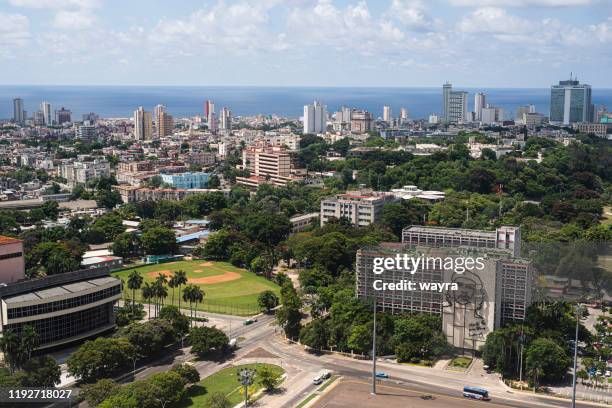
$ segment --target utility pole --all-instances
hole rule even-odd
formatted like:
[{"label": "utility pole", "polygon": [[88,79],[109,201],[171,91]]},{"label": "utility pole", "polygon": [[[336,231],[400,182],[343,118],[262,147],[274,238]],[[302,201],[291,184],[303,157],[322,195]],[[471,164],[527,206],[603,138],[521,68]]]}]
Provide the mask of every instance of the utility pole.
[{"label": "utility pole", "polygon": [[573,373],[572,396],[572,403],[571,407],[574,408],[576,407],[576,390],[577,368],[577,355],[578,339],[580,316],[581,310],[581,306],[577,304],[575,312],[576,314],[575,340],[574,349]]},{"label": "utility pole", "polygon": [[523,361],[524,343],[524,339],[523,326],[521,329],[520,343],[521,341],[520,356],[520,362],[519,377],[519,381],[521,384],[521,390],[522,388],[523,366]]},{"label": "utility pole", "polygon": [[374,297],[373,308],[373,332],[372,339],[373,337],[372,354],[372,394],[376,396],[376,311],[377,307],[376,302],[376,297]]}]

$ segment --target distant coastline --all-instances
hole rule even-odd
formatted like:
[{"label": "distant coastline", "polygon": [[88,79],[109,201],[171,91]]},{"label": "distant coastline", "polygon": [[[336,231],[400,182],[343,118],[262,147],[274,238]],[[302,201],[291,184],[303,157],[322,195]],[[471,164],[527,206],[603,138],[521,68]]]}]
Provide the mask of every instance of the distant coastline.
[{"label": "distant coastline", "polygon": [[[91,85],[85,86],[65,85],[0,85],[0,119],[12,118],[12,98],[23,97],[28,115],[39,109],[40,102],[49,101],[55,110],[63,106],[71,110],[77,119],[84,113],[94,112],[103,117],[129,117],[139,105],[151,111],[155,105],[162,104],[176,117],[187,117],[202,113],[204,100],[209,99],[214,101],[217,108],[229,107],[235,115],[278,115],[293,118],[301,117],[303,105],[317,99],[327,106],[328,112],[334,112],[343,105],[370,110],[376,117],[382,116],[383,105],[391,105],[393,116],[398,116],[401,107],[407,107],[411,118],[424,119],[432,113],[439,113],[441,109],[441,87],[394,87],[309,87],[231,86],[105,86]],[[473,109],[473,93],[484,92],[487,96],[487,103],[503,108],[507,119],[511,119],[520,105],[534,104],[538,112],[548,115],[550,88],[462,88],[458,83],[454,89],[469,91],[469,109]],[[593,88],[593,101],[596,106],[603,105],[612,108],[612,89]]]}]

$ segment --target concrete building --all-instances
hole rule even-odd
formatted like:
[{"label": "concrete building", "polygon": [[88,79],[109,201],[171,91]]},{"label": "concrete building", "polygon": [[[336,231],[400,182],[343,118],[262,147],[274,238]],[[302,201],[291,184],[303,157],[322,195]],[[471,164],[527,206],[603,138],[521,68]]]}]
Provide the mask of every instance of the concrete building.
[{"label": "concrete building", "polygon": [[578,80],[570,78],[569,80],[559,81],[559,84],[551,86],[550,107],[550,122],[557,124],[567,125],[579,122],[592,122],[594,115],[594,107],[592,103],[592,95],[591,86],[587,84],[580,84]]},{"label": "concrete building", "polygon": [[109,275],[108,269],[96,268],[60,274],[11,284],[0,288],[0,324],[2,332],[12,331],[19,335],[25,326],[32,326],[38,335],[37,350],[55,347],[90,337],[111,330],[115,328],[114,305],[121,297],[121,281]]},{"label": "concrete building", "polygon": [[366,226],[376,222],[380,219],[383,206],[387,203],[392,202],[397,200],[393,194],[368,191],[363,190],[361,191],[354,191],[341,194],[321,200],[320,209],[320,222],[322,227],[332,219],[339,219],[344,218],[349,220],[354,226]]},{"label": "concrete building", "polygon": [[152,130],[152,119],[151,112],[145,111],[143,107],[139,107],[138,109],[134,111],[133,117],[134,127],[134,139],[142,141],[151,140],[153,135]]},{"label": "concrete building", "polygon": [[161,105],[157,105],[155,108],[155,117],[157,133],[158,138],[169,136],[173,134],[174,123],[173,116],[167,113],[165,106]]},{"label": "concrete building", "polygon": [[24,279],[25,273],[25,269],[23,249],[23,241],[10,237],[0,236],[0,284],[9,284]]},{"label": "concrete building", "polygon": [[303,127],[303,133],[306,134],[312,133],[316,134],[325,132],[327,125],[327,115],[326,108],[318,101],[314,101],[313,104],[306,105],[304,106]]},{"label": "concrete building", "polygon": [[386,123],[391,123],[393,119],[392,118],[392,114],[391,107],[386,105],[384,106],[383,107],[383,121],[388,122]]},{"label": "concrete building", "polygon": [[482,109],[486,107],[486,95],[483,93],[479,92],[475,94],[474,99],[474,120],[479,122],[482,118]]},{"label": "concrete building", "polygon": [[403,107],[400,109],[400,113],[399,122],[401,126],[409,121],[409,112],[407,108]]},{"label": "concrete building", "polygon": [[[370,300],[375,299],[379,309],[393,313],[430,313],[442,316],[442,331],[446,334],[448,342],[455,347],[476,351],[484,344],[487,334],[505,324],[523,320],[527,309],[532,300],[533,271],[529,260],[516,257],[513,250],[508,250],[498,235],[514,234],[516,244],[520,247],[520,232],[517,227],[504,227],[494,232],[422,227],[406,227],[403,243],[384,243],[375,247],[362,249],[357,252],[356,267],[357,272],[356,293],[359,298]],[[380,274],[374,273],[374,259],[379,258],[400,258],[404,256],[422,259],[418,264],[409,270],[394,265]],[[409,281],[415,284],[415,290],[382,288],[380,283],[399,285]],[[428,290],[424,288],[433,283],[438,284],[456,284],[456,290]]]},{"label": "concrete building", "polygon": [[84,184],[89,180],[95,178],[110,177],[110,163],[104,159],[97,159],[92,161],[79,161],[63,164],[59,168],[60,172],[60,176],[67,180],[67,184],[73,187],[79,184]]},{"label": "concrete building", "polygon": [[13,98],[13,121],[18,124],[22,124],[21,125],[25,124],[26,118],[26,114],[24,110],[24,104],[23,99],[19,98],[15,98],[14,100]]},{"label": "concrete building", "polygon": [[43,114],[44,125],[48,126],[52,125],[53,118],[51,113],[52,111],[52,107],[50,103],[45,101],[44,100],[41,104],[41,110]]},{"label": "concrete building", "polygon": [[228,131],[232,129],[232,115],[231,110],[225,107],[224,107],[221,112],[220,123],[220,129],[223,130]]},{"label": "concrete building", "polygon": [[297,215],[290,218],[291,228],[291,234],[294,234],[308,230],[312,226],[313,220],[317,219],[321,215],[318,213],[309,213],[307,214]]},{"label": "concrete building", "polygon": [[365,110],[353,110],[351,113],[351,131],[355,133],[364,133],[372,130],[372,124],[373,118],[371,113]]},{"label": "concrete building", "polygon": [[35,126],[43,126],[45,123],[44,119],[44,115],[42,111],[37,111],[33,113],[33,122]]},{"label": "concrete building", "polygon": [[207,187],[210,175],[209,173],[199,172],[184,172],[186,173],[170,174],[162,174],[160,175],[164,183],[171,185],[173,187],[181,189],[201,189]]},{"label": "concrete building", "polygon": [[250,177],[237,177],[236,180],[238,184],[256,188],[259,184],[270,184],[283,186],[292,181],[298,181],[303,179],[303,173],[306,173],[301,169],[295,169],[292,164],[292,155],[285,149],[278,146],[271,146],[266,143],[259,143],[242,150],[243,160],[242,168],[250,172]]},{"label": "concrete building", "polygon": [[229,189],[174,189],[170,188],[164,189],[146,188],[134,186],[120,185],[115,186],[111,188],[119,193],[124,203],[131,203],[145,201],[149,201],[172,200],[179,201],[191,195],[200,194],[220,192],[224,194],[225,197],[229,197],[230,191]]},{"label": "concrete building", "polygon": [[63,107],[61,107],[61,109],[55,111],[55,121],[57,125],[61,125],[65,123],[70,123],[72,122],[71,115],[72,114],[70,110],[68,110]]},{"label": "concrete building", "polygon": [[76,132],[76,137],[86,143],[90,143],[97,139],[97,129],[95,126],[91,125],[79,125]]},{"label": "concrete building", "polygon": [[612,124],[600,123],[576,123],[572,126],[581,133],[592,133],[598,136],[603,137],[607,135],[609,130],[612,129]]},{"label": "concrete building", "polygon": [[467,121],[468,117],[468,101],[467,103],[468,93],[463,91],[453,91],[451,83],[445,83],[443,86],[443,114],[442,119],[443,123],[463,123]]}]

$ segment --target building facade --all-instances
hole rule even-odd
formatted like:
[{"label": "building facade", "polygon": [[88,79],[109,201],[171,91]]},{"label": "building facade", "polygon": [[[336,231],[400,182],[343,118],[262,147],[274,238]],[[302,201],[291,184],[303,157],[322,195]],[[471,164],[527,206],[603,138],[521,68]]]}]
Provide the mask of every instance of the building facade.
[{"label": "building facade", "polygon": [[199,189],[206,188],[210,177],[210,173],[198,172],[184,172],[186,173],[170,174],[160,174],[161,177],[164,183],[168,184],[173,187],[181,189]]},{"label": "building facade", "polygon": [[13,121],[18,124],[22,124],[21,125],[25,124],[26,118],[26,114],[24,110],[24,104],[23,99],[19,98],[15,98],[14,100],[13,98]]},{"label": "building facade", "polygon": [[372,123],[373,119],[371,113],[365,110],[353,110],[351,113],[351,131],[357,133],[364,133],[372,130]]},{"label": "building facade", "polygon": [[143,107],[139,107],[138,109],[134,111],[133,117],[134,125],[134,139],[142,141],[152,139],[152,119],[151,112],[145,111]]},{"label": "building facade", "polygon": [[10,284],[18,281],[24,279],[25,273],[25,267],[23,249],[23,241],[10,237],[0,236],[0,284]]},{"label": "building facade", "polygon": [[52,112],[52,108],[50,103],[45,101],[44,100],[41,104],[41,110],[43,114],[44,125],[48,126],[52,125],[52,120],[53,120],[51,112]]},{"label": "building facade", "polygon": [[327,123],[327,115],[326,108],[318,101],[314,101],[314,104],[304,105],[304,111],[303,122],[304,120],[303,133],[306,134],[313,133],[315,134],[320,133],[324,133],[326,129]]},{"label": "building facade", "polygon": [[594,114],[594,107],[592,103],[592,93],[591,86],[587,84],[580,84],[578,80],[569,78],[570,80],[559,81],[559,84],[551,86],[550,107],[550,123],[567,125],[580,122],[592,122]]},{"label": "building facade", "polygon": [[155,115],[157,134],[159,138],[172,135],[174,126],[173,116],[166,112],[165,106],[161,105],[157,105],[155,109]]},{"label": "building facade", "polygon": [[443,86],[443,123],[463,123],[467,121],[468,115],[468,101],[467,103],[468,93],[463,91],[453,91],[451,83],[445,83]]},{"label": "building facade", "polygon": [[[374,299],[379,309],[393,313],[430,313],[442,316],[442,329],[449,343],[455,347],[476,351],[484,344],[487,334],[505,324],[522,321],[532,300],[533,273],[530,261],[516,256],[517,251],[514,246],[520,247],[520,229],[516,227],[502,227],[495,231],[484,231],[421,227],[404,228],[403,243],[382,243],[378,247],[359,249],[356,260],[356,293],[359,298],[370,301]],[[376,258],[394,258],[403,256],[418,258],[422,261],[411,270],[401,269],[395,266],[388,268],[381,274],[374,273],[374,263]],[[397,285],[407,281],[414,282],[415,290],[381,288],[381,282]],[[440,285],[440,290],[426,290],[430,284]],[[447,260],[463,268],[446,267]],[[477,259],[479,263],[466,264],[468,258]],[[508,240],[512,237],[514,245],[508,245]],[[452,284],[456,284],[456,290],[450,289]]]},{"label": "building facade", "polygon": [[332,219],[339,219],[344,218],[350,221],[354,226],[367,226],[379,220],[382,212],[382,208],[386,203],[396,201],[396,197],[392,194],[367,191],[354,191],[341,194],[321,200],[320,209],[320,222],[322,226]]},{"label": "building facade", "polygon": [[25,326],[32,326],[38,335],[37,349],[45,349],[69,343],[112,330],[115,326],[113,305],[121,298],[122,287],[119,279],[110,276],[107,268],[97,268],[65,273],[11,284],[0,288],[0,322],[1,332],[11,331],[19,335]]},{"label": "building facade", "polygon": [[66,109],[62,106],[61,109],[55,111],[55,118],[56,124],[61,125],[65,123],[70,123],[72,122],[71,117],[71,111]]},{"label": "building facade", "polygon": [[236,180],[238,184],[256,188],[259,184],[269,184],[283,186],[292,181],[298,181],[304,179],[298,170],[293,168],[291,155],[285,148],[278,146],[271,146],[267,143],[258,143],[244,149],[242,153],[243,157],[243,161],[242,168],[250,172],[250,177],[237,177]]}]

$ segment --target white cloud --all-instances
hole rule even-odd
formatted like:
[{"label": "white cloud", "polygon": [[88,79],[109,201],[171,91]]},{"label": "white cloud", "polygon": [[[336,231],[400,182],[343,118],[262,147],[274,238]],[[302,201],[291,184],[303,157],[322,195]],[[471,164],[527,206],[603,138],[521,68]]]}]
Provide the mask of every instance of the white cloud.
[{"label": "white cloud", "polygon": [[415,30],[432,30],[436,24],[438,23],[427,14],[424,3],[420,0],[392,0],[391,4],[386,14],[391,18],[396,19],[408,28]]},{"label": "white cloud", "polygon": [[559,7],[582,6],[593,4],[594,0],[449,0],[451,5],[457,6],[476,7],[494,6],[501,7]]},{"label": "white cloud", "polygon": [[20,7],[40,9],[89,9],[99,7],[101,3],[97,0],[9,0],[9,3],[15,6]]},{"label": "white cloud", "polygon": [[459,30],[466,33],[484,33],[510,35],[521,34],[534,30],[528,21],[519,18],[508,14],[504,9],[491,7],[487,7],[478,9],[463,18],[459,24]]},{"label": "white cloud", "polygon": [[595,25],[591,25],[588,30],[594,35],[596,39],[603,43],[612,43],[612,16],[605,21]]},{"label": "white cloud", "polygon": [[19,14],[9,14],[0,12],[0,45],[4,47],[23,46],[30,39],[29,25],[29,21],[26,16]]},{"label": "white cloud", "polygon": [[71,11],[67,10],[60,10],[55,15],[52,24],[55,28],[73,30],[84,29],[93,26],[96,19],[95,16],[86,10]]}]

